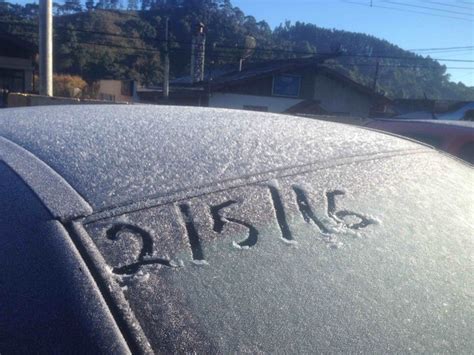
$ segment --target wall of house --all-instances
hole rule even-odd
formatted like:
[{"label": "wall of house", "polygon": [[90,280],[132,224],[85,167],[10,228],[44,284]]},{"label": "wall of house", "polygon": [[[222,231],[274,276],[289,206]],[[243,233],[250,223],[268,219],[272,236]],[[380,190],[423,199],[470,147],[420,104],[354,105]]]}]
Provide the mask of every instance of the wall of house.
[{"label": "wall of house", "polygon": [[32,91],[33,75],[33,65],[32,60],[23,58],[13,57],[0,56],[0,90],[4,86],[8,86],[10,91]]},{"label": "wall of house", "polygon": [[161,89],[145,89],[141,88],[137,90],[137,99],[134,101],[146,104],[178,105],[181,106],[197,106],[208,107],[208,102],[207,93],[200,91],[179,91],[171,90],[169,94],[169,98],[165,99],[163,96],[163,93]]},{"label": "wall of house", "polygon": [[[272,96],[273,88],[273,75],[266,76],[242,82],[239,84],[223,88],[218,91],[222,92],[248,95],[265,96]],[[275,75],[283,75],[288,74],[290,75],[301,76],[301,84],[298,98],[305,99],[312,99],[314,88],[313,79],[315,72],[315,68],[301,68],[303,69],[298,69],[287,72],[275,73]]]},{"label": "wall of house", "polygon": [[344,115],[368,117],[372,103],[372,99],[367,95],[361,93],[345,83],[328,77],[322,73],[318,73],[315,77],[314,84],[314,99],[320,101],[320,106],[328,112]]},{"label": "wall of house", "polygon": [[132,95],[124,95],[123,85],[128,85],[128,82],[123,83],[121,80],[99,80],[98,100],[103,100],[121,102],[132,102]]},{"label": "wall of house", "polygon": [[220,88],[218,92],[214,92],[209,99],[209,106],[214,107],[223,107],[241,109],[249,109],[273,112],[283,112],[292,106],[304,100],[314,100],[320,102],[320,106],[326,111],[335,114],[349,116],[368,117],[373,103],[372,97],[358,90],[352,85],[350,85],[343,81],[333,78],[310,67],[282,73],[283,74],[297,75],[301,76],[301,84],[298,98],[276,96],[272,94],[273,80],[273,75],[266,76],[243,82],[240,84]]},{"label": "wall of house", "polygon": [[262,96],[227,93],[213,93],[209,99],[209,107],[229,108],[236,109],[243,109],[259,111],[265,111],[279,113],[286,111],[289,108],[301,102],[303,100],[298,99],[279,97]]}]

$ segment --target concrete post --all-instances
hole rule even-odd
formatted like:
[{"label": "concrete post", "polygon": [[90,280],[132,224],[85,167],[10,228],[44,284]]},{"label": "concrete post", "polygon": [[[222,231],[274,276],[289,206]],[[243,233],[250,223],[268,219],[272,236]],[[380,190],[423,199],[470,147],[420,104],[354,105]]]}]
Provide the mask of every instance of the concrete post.
[{"label": "concrete post", "polygon": [[191,79],[193,83],[200,82],[204,80],[204,72],[205,50],[206,36],[204,30],[204,24],[198,23],[196,26],[196,31],[194,35],[192,40],[191,57]]},{"label": "concrete post", "polygon": [[169,19],[170,18],[166,17],[165,24],[166,25],[165,30],[165,45],[164,66],[164,70],[163,91],[163,95],[165,99],[169,99],[169,73],[170,69],[169,56]]},{"label": "concrete post", "polygon": [[40,95],[53,96],[53,84],[52,80],[53,76],[53,38],[52,0],[40,0],[39,3],[39,79]]}]

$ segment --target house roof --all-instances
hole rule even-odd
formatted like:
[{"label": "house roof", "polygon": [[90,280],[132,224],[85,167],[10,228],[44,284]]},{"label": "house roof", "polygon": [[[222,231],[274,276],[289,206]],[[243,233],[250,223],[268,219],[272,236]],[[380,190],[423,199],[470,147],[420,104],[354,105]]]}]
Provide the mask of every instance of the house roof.
[{"label": "house roof", "polygon": [[212,86],[217,87],[225,85],[241,83],[245,81],[267,76],[273,74],[298,69],[310,67],[316,67],[324,61],[328,57],[313,57],[309,58],[304,58],[280,60],[256,63],[248,66],[241,71],[235,70],[229,73],[226,73],[212,80]]},{"label": "house roof", "polygon": [[[203,82],[195,84],[197,85],[202,85],[202,83],[212,83],[214,86],[219,84],[235,82],[241,82],[242,80],[253,79],[280,71],[285,71],[293,69],[312,66],[316,66],[322,63],[326,60],[335,56],[322,55],[311,57],[275,60],[251,63],[244,63],[243,68],[240,72],[238,69],[238,64],[227,64],[212,68],[208,68],[205,73]],[[171,84],[192,84],[191,76],[185,76],[171,81]]]},{"label": "house roof", "polygon": [[367,95],[371,96],[385,99],[389,102],[389,99],[383,95],[378,93],[372,89],[366,86],[361,84],[346,76],[336,70],[323,65],[318,67],[318,71],[326,76],[338,81],[342,82],[347,85],[352,87],[358,91]]},{"label": "house roof", "polygon": [[197,86],[207,85],[212,90],[217,90],[221,88],[239,84],[278,73],[282,73],[297,69],[312,67],[316,68],[321,73],[337,81],[341,81],[345,84],[366,95],[388,100],[388,98],[357,82],[344,75],[339,72],[324,65],[325,60],[335,57],[335,55],[326,55],[313,57],[286,59],[244,64],[244,68],[239,72],[237,65],[226,65],[206,71],[202,82],[193,84],[190,76],[182,77],[171,81],[171,85],[176,86],[182,85]]}]

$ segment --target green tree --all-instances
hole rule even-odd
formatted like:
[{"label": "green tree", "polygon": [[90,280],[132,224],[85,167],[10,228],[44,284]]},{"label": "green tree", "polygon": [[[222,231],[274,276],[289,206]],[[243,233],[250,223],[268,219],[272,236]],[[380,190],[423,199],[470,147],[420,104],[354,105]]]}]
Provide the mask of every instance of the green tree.
[{"label": "green tree", "polygon": [[88,0],[85,2],[85,6],[88,11],[92,11],[94,8],[94,0]]},{"label": "green tree", "polygon": [[63,8],[65,13],[74,13],[79,12],[82,10],[82,6],[80,0],[66,0],[64,5]]},{"label": "green tree", "polygon": [[136,0],[128,0],[128,2],[127,9],[130,10],[137,10],[138,8],[138,1]]}]

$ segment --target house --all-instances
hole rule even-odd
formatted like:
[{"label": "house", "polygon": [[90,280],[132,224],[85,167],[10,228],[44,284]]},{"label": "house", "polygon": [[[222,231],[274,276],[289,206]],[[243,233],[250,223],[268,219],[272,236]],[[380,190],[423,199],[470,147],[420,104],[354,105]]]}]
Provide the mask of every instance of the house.
[{"label": "house", "polygon": [[213,80],[210,84],[209,106],[260,110],[258,111],[316,114],[323,114],[368,117],[374,107],[389,100],[381,95],[322,64],[320,60],[312,58],[275,61],[252,65],[240,72],[229,73]]},{"label": "house", "polygon": [[[0,34],[0,92],[4,94],[7,92],[31,92],[33,89],[33,83],[35,62],[34,59],[37,52],[35,46],[18,38],[14,38],[12,35]],[[0,107],[3,103],[3,98],[5,95],[0,95]]]},{"label": "house", "polygon": [[206,37],[204,24],[197,23],[192,40],[189,76],[178,78],[170,82],[169,97],[164,98],[162,88],[148,88],[136,91],[141,102],[192,105],[297,114],[321,114],[366,117],[376,113],[384,116],[390,103],[388,98],[362,85],[324,64],[328,60],[339,56],[340,52],[303,58],[296,58],[244,64],[245,52],[237,63],[223,66],[205,65]]},{"label": "house", "polygon": [[136,83],[131,80],[99,80],[97,83],[97,98],[100,100],[116,102],[131,102],[137,100],[136,95]]},{"label": "house", "polygon": [[37,52],[33,45],[10,35],[0,34],[0,89],[8,89],[9,91],[20,92],[27,92],[33,90],[34,59]]},{"label": "house", "polygon": [[[170,103],[274,112],[279,113],[308,114],[322,114],[366,117],[373,115],[375,111],[383,113],[391,100],[360,84],[323,64],[324,59],[311,57],[294,59],[278,60],[248,64],[241,70],[236,66],[227,66],[216,68],[210,68],[206,71],[202,81],[193,83],[192,76],[183,77],[172,81],[170,85]],[[161,89],[150,90],[146,93],[138,91],[141,101],[148,102],[160,102]],[[154,91],[154,96],[149,92]]]}]

